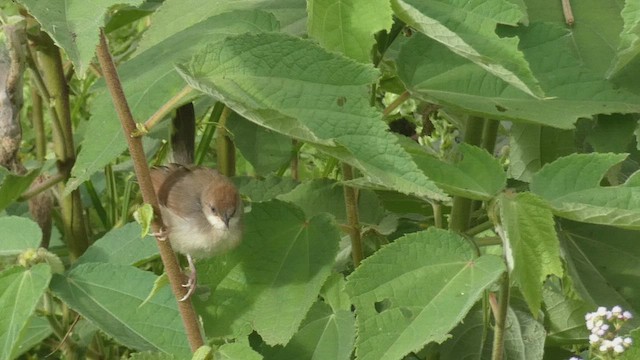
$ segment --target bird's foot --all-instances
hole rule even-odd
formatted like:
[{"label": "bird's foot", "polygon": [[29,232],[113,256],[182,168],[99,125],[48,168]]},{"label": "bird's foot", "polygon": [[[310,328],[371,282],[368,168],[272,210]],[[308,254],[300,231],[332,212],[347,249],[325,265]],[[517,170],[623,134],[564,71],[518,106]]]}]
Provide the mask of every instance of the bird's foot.
[{"label": "bird's foot", "polygon": [[184,301],[190,298],[195,291],[197,284],[197,274],[194,262],[191,256],[187,254],[187,258],[189,265],[189,269],[190,271],[188,277],[187,283],[181,285],[185,288],[187,288],[187,293],[178,301]]},{"label": "bird's foot", "polygon": [[153,232],[150,234],[154,236],[160,241],[166,241],[168,236],[168,232],[166,228],[165,227],[161,227],[157,232]]}]

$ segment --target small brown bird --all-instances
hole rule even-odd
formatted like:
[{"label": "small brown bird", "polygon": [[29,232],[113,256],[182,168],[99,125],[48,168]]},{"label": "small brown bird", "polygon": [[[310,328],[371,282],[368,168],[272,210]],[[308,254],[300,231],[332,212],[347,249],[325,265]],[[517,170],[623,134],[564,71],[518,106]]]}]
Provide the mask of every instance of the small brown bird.
[{"label": "small brown bird", "polygon": [[228,178],[214,170],[198,166],[185,166],[173,164],[151,168],[151,179],[159,201],[162,217],[167,228],[166,233],[173,249],[187,256],[190,270],[189,281],[183,286],[188,287],[188,293],[179,301],[183,301],[191,296],[196,287],[196,272],[194,260],[222,254],[234,248],[240,243],[242,232],[243,205],[236,187]]}]

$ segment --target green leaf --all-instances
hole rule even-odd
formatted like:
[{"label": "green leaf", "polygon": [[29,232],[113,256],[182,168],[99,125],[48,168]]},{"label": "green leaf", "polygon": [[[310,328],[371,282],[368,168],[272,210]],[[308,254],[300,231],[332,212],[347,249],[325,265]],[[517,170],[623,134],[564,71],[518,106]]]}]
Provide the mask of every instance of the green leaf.
[{"label": "green leaf", "polygon": [[211,297],[200,299],[197,295],[193,300],[203,319],[205,330],[209,336],[217,337],[247,335],[254,329],[258,332],[267,344],[286,344],[294,335],[309,309],[316,300],[321,288],[331,271],[338,248],[339,234],[329,214],[321,214],[308,218],[294,205],[278,201],[264,203],[253,203],[251,212],[246,214],[243,241],[239,248],[228,254],[198,264],[199,284],[211,288]]},{"label": "green leaf", "polygon": [[[174,64],[183,59],[187,59],[197,51],[207,45],[221,40],[232,34],[238,34],[248,32],[272,31],[277,29],[276,20],[269,14],[261,12],[235,12],[210,18],[174,34],[159,44],[141,53],[119,67],[118,72],[134,118],[138,121],[144,121],[186,86],[184,82],[174,69]],[[96,99],[92,106],[92,116],[86,129],[80,152],[71,173],[72,177],[66,185],[65,193],[69,193],[119,156],[126,148],[126,142],[110,96],[106,92],[104,82],[100,82],[96,87]],[[183,99],[183,103],[193,100],[193,96]]]},{"label": "green leaf", "polygon": [[[294,189],[286,194],[278,195],[277,199],[293,203],[300,207],[308,217],[323,213],[328,213],[335,217],[336,221],[341,224],[347,224],[347,218],[343,187],[337,182],[327,179],[317,179],[302,183]],[[358,194],[358,216],[362,224],[373,225],[378,225],[384,216],[384,209],[374,192],[367,190],[360,190]]]},{"label": "green leaf", "polygon": [[524,28],[519,28],[516,35],[520,36],[522,49],[548,98],[544,99],[535,99],[520,91],[476,65],[452,53],[444,46],[417,33],[402,47],[397,63],[398,75],[412,94],[420,99],[460,109],[476,115],[490,118],[532,123],[564,129],[570,129],[578,118],[589,117],[595,114],[628,113],[640,112],[640,97],[623,89],[619,89],[600,75],[586,67],[574,56],[570,34],[565,28],[546,23],[536,23]]},{"label": "green leaf", "polygon": [[593,306],[581,300],[572,299],[564,295],[561,290],[557,286],[547,283],[543,289],[543,298],[548,331],[547,338],[547,344],[559,344],[563,345],[578,344],[584,344],[588,339],[588,331],[585,324],[585,315],[589,312],[593,312]]},{"label": "green leaf", "polygon": [[629,147],[634,139],[633,131],[638,127],[638,114],[614,114],[612,115],[602,115],[597,117],[596,124],[590,130],[586,138],[587,142],[593,147],[594,151],[603,153],[607,152],[620,153],[630,151]]},{"label": "green leaf", "polygon": [[[463,359],[467,360],[476,359],[488,360],[492,358],[492,348],[493,334],[487,326],[484,311],[476,306],[451,333],[451,339],[447,340],[442,346],[441,359]],[[507,323],[504,336],[504,358],[511,360],[541,360],[544,350],[545,331],[544,326],[534,319],[528,312],[510,307],[507,313]]]},{"label": "green leaf", "polygon": [[[640,310],[640,299],[637,295],[637,291],[640,287],[640,269],[636,266],[640,260],[640,248],[638,244],[638,232],[606,226],[563,221],[561,235],[563,251],[567,264],[567,270],[575,289],[582,299],[588,303],[593,309],[598,306],[610,306],[618,305],[632,312],[635,316]],[[634,326],[640,326],[640,321],[636,318],[631,320]]]},{"label": "green leaf", "polygon": [[530,186],[531,191],[548,201],[556,215],[573,220],[598,224],[602,224],[634,229],[640,229],[640,187],[625,184],[620,186],[601,187],[600,182],[609,168],[625,159],[628,155],[622,154],[606,154],[593,153],[589,154],[574,154],[559,159],[543,167],[534,177]]},{"label": "green leaf", "polygon": [[346,310],[350,312],[352,304],[346,292],[346,283],[344,277],[341,273],[332,273],[323,286],[320,295],[327,304],[332,308],[334,313],[336,313],[341,310]]},{"label": "green leaf", "polygon": [[506,186],[506,176],[502,166],[494,157],[485,150],[464,143],[459,145],[459,161],[452,163],[444,162],[429,154],[419,145],[415,142],[403,139],[402,143],[404,147],[410,154],[420,169],[439,187],[451,195],[462,196],[478,200],[488,200],[492,198]]},{"label": "green leaf", "polygon": [[392,0],[392,6],[395,14],[406,23],[442,44],[454,53],[471,61],[491,74],[500,78],[510,85],[530,95],[540,97],[544,95],[525,58],[518,48],[518,38],[500,37],[496,34],[496,28],[498,24],[515,26],[525,15],[517,5],[505,0],[492,0],[488,1],[478,0],[461,2],[450,0],[426,1],[414,0]]},{"label": "green leaf", "polygon": [[217,360],[262,360],[263,358],[260,354],[254,351],[249,344],[236,342],[234,343],[226,343],[219,347],[216,351],[214,359]]},{"label": "green leaf", "polygon": [[28,249],[34,249],[38,247],[42,238],[42,232],[39,226],[33,221],[27,218],[12,216],[0,217],[0,229],[2,229],[2,241],[0,241],[0,256],[17,255]]},{"label": "green leaf", "polygon": [[51,282],[51,290],[72,309],[90,321],[121,344],[139,351],[154,350],[185,357],[190,354],[190,350],[175,298],[168,287],[163,288],[149,301],[144,306],[140,307],[153,286],[156,276],[152,273],[129,266],[112,264],[88,263],[76,266],[64,275],[55,275]]},{"label": "green leaf", "polygon": [[157,245],[151,236],[140,239],[140,225],[135,222],[131,222],[122,227],[111,230],[90,246],[87,250],[74,264],[74,266],[87,263],[107,263],[123,265],[136,265],[158,255],[158,250]]},{"label": "green leaf", "polygon": [[512,277],[520,289],[532,314],[537,316],[542,300],[542,285],[549,275],[555,275],[561,278],[563,274],[559,242],[555,229],[555,224],[552,213],[545,201],[530,193],[515,194],[505,193],[499,197],[501,222],[504,229],[505,253]]},{"label": "green leaf", "polygon": [[26,327],[41,297],[48,285],[51,278],[51,272],[49,266],[45,264],[38,264],[29,269],[21,267],[14,267],[4,270],[0,275],[0,313],[4,314],[0,319],[0,360],[12,359],[12,355],[19,351],[19,347]]},{"label": "green leaf", "polygon": [[634,360],[640,358],[640,347],[637,346],[638,343],[640,343],[640,329],[633,329],[628,335],[632,338],[633,344],[636,344],[636,346],[631,346],[617,359],[622,360]]},{"label": "green leaf", "polygon": [[206,345],[203,345],[198,348],[194,353],[191,360],[213,360],[213,352],[211,347]]},{"label": "green leaf", "polygon": [[448,338],[447,333],[461,320],[487,287],[493,284],[505,270],[503,262],[498,256],[486,255],[476,258],[474,249],[467,240],[451,232],[431,228],[425,231],[407,235],[384,247],[365,260],[348,278],[347,290],[356,308],[358,331],[356,354],[359,359],[398,359],[410,352],[419,350],[428,343],[433,341],[441,343]]},{"label": "green leaf", "polygon": [[234,183],[238,186],[240,193],[250,198],[251,202],[262,202],[274,199],[276,196],[287,193],[294,189],[298,184],[296,181],[288,177],[278,177],[272,174],[263,179],[259,179],[251,177],[237,177],[233,179]]},{"label": "green leaf", "polygon": [[306,30],[306,0],[237,0],[212,3],[208,0],[165,0],[160,8],[151,17],[152,26],[146,31],[138,49],[138,53],[145,51],[175,34],[189,27],[215,16],[239,10],[260,10],[273,14],[280,25],[280,30],[297,35],[302,35]]},{"label": "green leaf", "polygon": [[[575,26],[570,28],[571,52],[576,54],[586,66],[595,71],[603,77],[605,73],[611,65],[616,53],[623,29],[623,21],[621,14],[625,1],[619,0],[609,1],[589,0],[571,1],[571,7],[575,20]],[[564,17],[561,2],[552,2],[546,3],[535,0],[525,0],[529,17],[531,23],[543,22],[553,26],[559,26],[567,28]]]},{"label": "green leaf", "polygon": [[307,7],[308,15],[308,35],[319,41],[320,45],[329,50],[337,51],[362,63],[371,63],[371,51],[375,40],[373,35],[380,30],[390,30],[392,23],[392,12],[389,2],[384,0],[310,0]]},{"label": "green leaf", "polygon": [[0,211],[4,210],[12,203],[21,196],[24,191],[28,189],[33,182],[38,176],[40,172],[40,168],[31,170],[27,174],[20,176],[9,172],[4,168],[0,166]]},{"label": "green leaf", "polygon": [[607,77],[614,77],[618,71],[634,61],[637,61],[640,54],[640,38],[638,35],[640,32],[640,3],[633,1],[626,1],[621,13],[623,21],[623,28],[620,37],[620,41],[617,49],[615,58],[607,73]]},{"label": "green leaf", "polygon": [[234,144],[242,154],[245,159],[249,161],[259,175],[266,175],[279,169],[284,165],[288,163],[292,157],[293,145],[291,139],[278,133],[272,131],[259,126],[254,123],[247,120],[235,113],[229,116],[226,124],[227,128],[233,135]]},{"label": "green leaf", "polygon": [[143,238],[149,234],[154,215],[152,205],[145,203],[133,212],[133,216],[136,221],[141,227],[141,238]]},{"label": "green leaf", "polygon": [[10,358],[14,359],[25,353],[34,347],[42,343],[47,338],[52,335],[53,331],[47,319],[43,317],[34,315],[29,320],[27,325],[22,334],[18,346],[14,347],[14,351]]},{"label": "green leaf", "polygon": [[282,34],[271,33],[255,35],[247,34],[228,38],[221,43],[211,45],[192,59],[188,65],[179,65],[178,69],[191,86],[212,96],[253,122],[291,137],[315,144],[321,150],[360,169],[375,182],[400,191],[445,200],[445,195],[419,171],[409,156],[398,144],[396,139],[389,133],[379,111],[369,105],[369,86],[377,80],[378,73],[373,67],[363,65],[334,53],[329,52],[308,41]]},{"label": "green leaf", "polygon": [[265,360],[296,359],[337,360],[349,360],[353,351],[353,346],[355,339],[355,321],[353,313],[348,310],[340,310],[334,314],[328,305],[318,301],[311,308],[299,330],[286,346],[266,355]]},{"label": "green leaf", "polygon": [[519,123],[514,123],[510,129],[509,161],[508,176],[517,180],[525,182],[530,182],[534,174],[539,171],[542,165],[554,161],[559,157],[568,155],[577,151],[574,139],[574,131],[558,129],[538,125]]},{"label": "green leaf", "polygon": [[39,22],[42,27],[51,37],[60,48],[64,49],[74,66],[76,74],[83,78],[95,53],[99,40],[99,29],[104,26],[104,20],[106,11],[115,5],[124,4],[135,6],[142,4],[144,0],[98,0],[89,2],[68,0],[57,1],[19,0]]}]

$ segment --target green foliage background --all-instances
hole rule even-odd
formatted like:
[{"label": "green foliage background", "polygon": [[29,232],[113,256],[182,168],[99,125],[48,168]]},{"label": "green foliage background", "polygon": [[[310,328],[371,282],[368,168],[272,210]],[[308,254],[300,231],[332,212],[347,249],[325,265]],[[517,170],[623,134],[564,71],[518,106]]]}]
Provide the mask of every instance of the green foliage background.
[{"label": "green foliage background", "polygon": [[[55,192],[58,201],[80,189],[91,245],[77,260],[68,253],[69,240],[56,206],[52,244],[47,255],[35,255],[42,233],[20,197],[40,173],[55,172],[51,161],[38,165],[28,144],[35,135],[25,119],[22,156],[30,172],[18,176],[0,167],[0,359],[31,358],[56,350],[57,354],[155,359],[191,357],[175,298],[163,282],[157,249],[151,237],[142,237],[132,215],[140,201],[124,136],[104,81],[91,71],[100,28],[105,28],[134,119],[142,123],[187,86],[195,89],[173,106],[194,102],[198,121],[197,162],[213,167],[219,162],[212,141],[223,107],[230,111],[226,126],[237,152],[235,181],[247,204],[244,241],[236,251],[197,263],[200,289],[193,298],[209,348],[204,348],[193,358],[240,359],[498,359],[562,359],[589,349],[583,314],[598,307],[618,305],[638,315],[640,202],[638,119],[640,111],[640,9],[636,1],[573,1],[574,24],[567,24],[560,1],[508,0],[356,0],[208,1],[204,0],[126,1],[20,0],[2,7],[4,22],[29,17],[29,28],[41,28],[61,50],[73,73],[69,78],[76,157],[68,179]],[[163,121],[144,137],[149,163],[165,161],[169,121]],[[355,227],[362,237],[365,258],[359,266],[351,259],[352,245],[347,229]],[[509,304],[504,309],[505,329],[495,329],[496,295],[510,289]],[[402,118],[417,129],[411,139],[389,131],[389,124]],[[342,193],[345,187],[357,189],[356,224]],[[398,112],[383,99],[386,95],[410,105]],[[356,178],[345,178],[340,166],[355,169]],[[633,318],[628,330],[640,326]]]}]

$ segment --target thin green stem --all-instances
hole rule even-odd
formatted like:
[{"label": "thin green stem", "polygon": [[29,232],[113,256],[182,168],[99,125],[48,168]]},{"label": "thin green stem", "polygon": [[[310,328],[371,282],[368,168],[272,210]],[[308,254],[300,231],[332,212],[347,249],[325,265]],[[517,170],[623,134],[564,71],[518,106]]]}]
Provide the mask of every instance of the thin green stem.
[{"label": "thin green stem", "polygon": [[[356,269],[364,258],[361,235],[361,229],[359,221],[357,194],[355,188],[345,185],[343,186],[349,232],[351,240],[352,250],[352,258],[354,266]],[[343,163],[342,165],[343,179],[347,181],[354,179],[353,169],[350,165]]]},{"label": "thin green stem", "polygon": [[501,280],[500,287],[500,291],[498,303],[497,312],[494,312],[495,323],[492,356],[492,360],[504,360],[504,343],[506,323],[507,314],[509,305],[510,289],[509,277],[508,272],[505,272]]},{"label": "thin green stem", "polygon": [[218,171],[224,175],[230,177],[235,176],[235,147],[228,133],[226,126],[228,119],[231,114],[231,111],[226,105],[217,124],[216,135],[216,147],[217,165]]},{"label": "thin green stem", "polygon": [[[68,179],[72,168],[75,162],[75,147],[73,141],[72,125],[70,111],[68,85],[65,79],[60,51],[46,34],[41,33],[39,47],[39,63],[42,68],[44,87],[49,95],[49,104],[53,106],[59,123],[54,127],[54,146],[56,150],[58,171]],[[84,253],[89,244],[87,231],[88,227],[79,189],[76,189],[66,196],[62,197],[59,201],[61,208],[65,238],[70,251],[71,260],[74,260]],[[59,184],[60,193],[64,193],[64,185]]]},{"label": "thin green stem", "polygon": [[193,90],[190,86],[186,86],[170,99],[155,112],[143,125],[146,131],[151,130],[161,119],[165,117],[191,94]]},{"label": "thin green stem", "polygon": [[497,136],[500,125],[499,121],[488,119],[486,119],[483,124],[482,143],[482,148],[486,149],[490,154],[494,153]]},{"label": "thin green stem", "polygon": [[94,208],[97,214],[105,229],[111,229],[111,224],[108,218],[108,216],[102,204],[99,196],[91,180],[84,182],[84,185],[90,198]]},{"label": "thin green stem", "polygon": [[485,221],[487,222],[482,223],[471,228],[466,231],[465,234],[469,236],[474,236],[485,231],[493,228],[493,222],[489,221]]},{"label": "thin green stem", "polygon": [[43,101],[37,88],[34,79],[31,82],[31,94],[32,106],[31,121],[34,131],[36,154],[36,158],[39,163],[43,163],[45,161],[46,153],[46,141],[47,141],[44,124]]},{"label": "thin green stem", "polygon": [[109,224],[114,224],[118,216],[117,215],[118,197],[116,181],[112,166],[109,163],[104,169],[106,185],[107,197],[109,202],[109,206],[108,219]]},{"label": "thin green stem", "polygon": [[[461,233],[466,231],[469,227],[471,214],[472,200],[461,196],[454,196],[450,218],[449,229],[453,231]],[[473,117],[468,118],[464,135],[464,142],[471,145],[479,145],[482,140],[482,134],[484,123],[483,118]]]},{"label": "thin green stem", "polygon": [[434,220],[434,225],[436,228],[443,229],[443,225],[442,204],[441,204],[437,202],[432,202],[431,205],[432,205]]},{"label": "thin green stem", "polygon": [[217,102],[214,106],[207,123],[205,128],[201,139],[198,145],[196,151],[194,164],[200,165],[203,163],[211,142],[215,134],[216,126],[225,107],[225,105],[221,102]]}]

